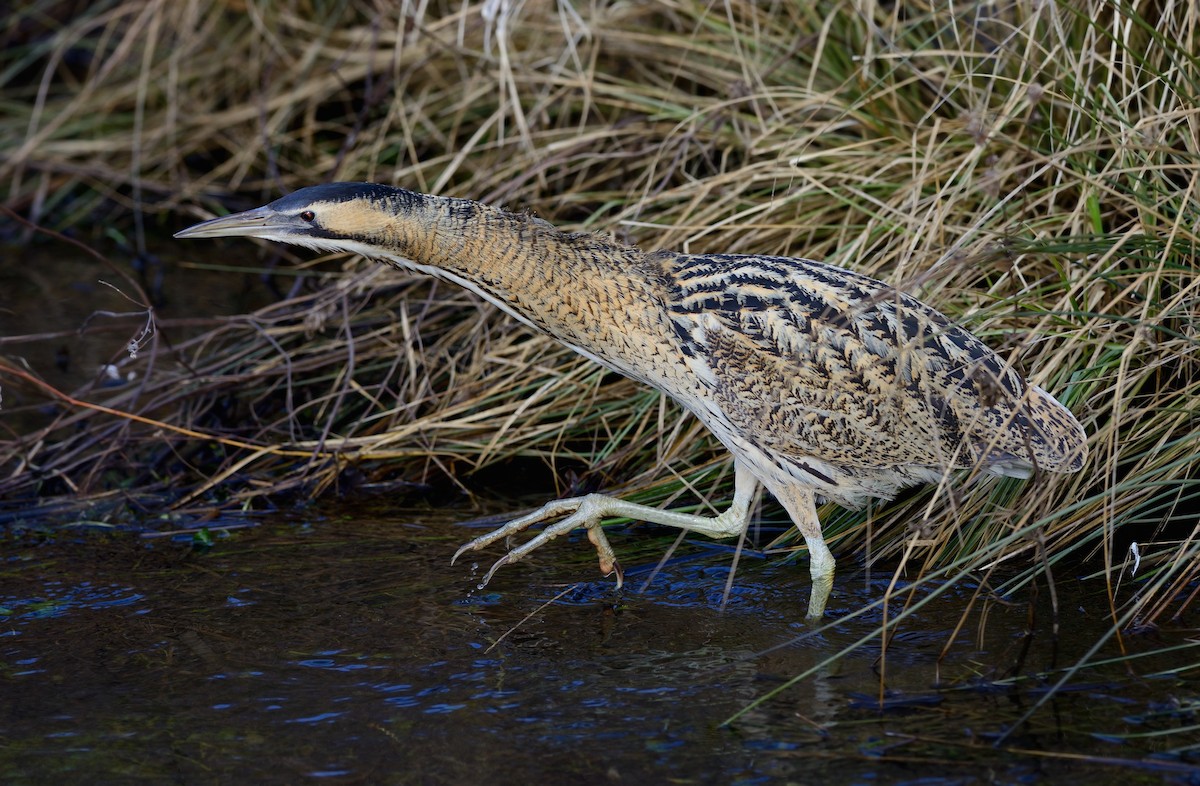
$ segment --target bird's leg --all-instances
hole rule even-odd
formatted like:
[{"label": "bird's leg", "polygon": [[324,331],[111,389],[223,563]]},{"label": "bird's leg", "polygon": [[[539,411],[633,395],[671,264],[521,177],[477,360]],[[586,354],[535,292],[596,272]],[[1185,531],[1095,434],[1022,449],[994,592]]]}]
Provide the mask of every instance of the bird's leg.
[{"label": "bird's leg", "polygon": [[800,533],[804,537],[809,553],[812,586],[807,616],[810,621],[822,618],[832,588],[835,568],[835,560],[824,540],[812,490],[793,486],[771,490],[788,512]]},{"label": "bird's leg", "polygon": [[500,566],[518,561],[550,540],[580,527],[587,529],[589,539],[597,549],[602,573],[606,575],[616,571],[619,588],[622,578],[619,565],[602,527],[603,518],[622,517],[698,532],[713,538],[723,538],[740,534],[747,526],[754,495],[758,488],[758,480],[737,461],[735,465],[735,497],[729,509],[714,518],[655,508],[599,494],[552,501],[532,512],[463,545],[452,558],[452,563],[465,552],[478,550],[519,533],[538,523],[566,515],[564,519],[549,526],[525,543],[511,550],[491,567],[480,586],[486,585]]}]

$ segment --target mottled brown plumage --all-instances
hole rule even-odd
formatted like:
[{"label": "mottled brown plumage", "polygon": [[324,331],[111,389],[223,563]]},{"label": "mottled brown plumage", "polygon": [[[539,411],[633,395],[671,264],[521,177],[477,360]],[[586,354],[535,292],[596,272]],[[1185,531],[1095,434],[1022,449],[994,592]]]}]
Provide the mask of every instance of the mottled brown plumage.
[{"label": "mottled brown plumage", "polygon": [[876,280],[819,262],[783,257],[646,253],[590,235],[563,232],[538,219],[470,201],[429,196],[380,185],[341,183],[303,189],[265,207],[209,221],[179,233],[179,237],[252,236],[333,251],[350,251],[461,284],[518,319],[612,369],[664,391],[701,419],[736,458],[736,496],[729,510],[712,518],[651,508],[596,494],[554,502],[464,546],[459,552],[486,547],[534,524],[566,516],[499,560],[488,575],[570,529],[586,526],[606,574],[617,564],[600,524],[603,517],[630,517],[722,537],[740,534],[748,524],[750,504],[761,482],[783,503],[808,544],[814,585],[808,615],[821,616],[832,582],[834,562],[822,538],[815,505],[819,497],[856,507],[873,497],[891,498],[901,487],[937,480],[949,469],[977,468],[1023,478],[1035,470],[1077,471],[1086,457],[1085,433],[1070,412],[1046,392],[1029,384],[987,346],[928,306]]}]

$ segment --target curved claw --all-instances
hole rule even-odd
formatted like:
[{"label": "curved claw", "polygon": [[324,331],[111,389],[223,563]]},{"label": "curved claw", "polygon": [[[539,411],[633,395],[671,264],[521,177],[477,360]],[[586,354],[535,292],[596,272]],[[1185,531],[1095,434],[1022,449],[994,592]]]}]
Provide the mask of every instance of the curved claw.
[{"label": "curved claw", "polygon": [[611,564],[611,570],[605,573],[606,576],[615,573],[616,590],[620,591],[623,586],[623,571],[618,561],[614,559]]},{"label": "curved claw", "polygon": [[472,547],[473,541],[461,546],[454,554],[451,558],[450,564],[454,565],[458,558],[462,556],[463,553],[469,550],[473,550]]},{"label": "curved claw", "polygon": [[505,554],[492,565],[480,583],[479,587],[482,588],[486,586],[499,568],[510,562],[510,554]]}]

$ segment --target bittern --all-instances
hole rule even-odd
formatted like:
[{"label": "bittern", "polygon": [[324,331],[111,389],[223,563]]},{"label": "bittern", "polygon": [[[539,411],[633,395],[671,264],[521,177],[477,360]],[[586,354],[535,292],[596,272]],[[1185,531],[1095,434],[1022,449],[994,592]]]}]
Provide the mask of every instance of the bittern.
[{"label": "bittern", "polygon": [[369,183],[337,183],[304,188],[262,207],[206,221],[178,233],[176,237],[254,237],[334,252],[350,252],[461,285],[536,331],[545,333],[603,366],[663,391],[700,419],[734,457],[735,487],[731,507],[712,517],[659,509],[599,494],[556,500],[462,546],[456,555],[486,547],[537,524],[560,519],[499,559],[483,579],[564,533],[583,526],[597,550],[604,575],[621,571],[601,524],[606,517],[621,517],[676,527],[719,539],[745,531],[760,483],[782,503],[807,544],[812,580],[808,617],[822,617],[832,585],[835,561],[823,538],[815,503],[821,498],[855,509],[871,498],[892,498],[902,487],[939,480],[951,469],[977,468],[1009,477],[1028,477],[1035,470],[1077,472],[1086,458],[1085,432],[1070,411],[1044,390],[1027,382],[983,342],[927,305],[877,280],[834,266],[804,259],[772,256],[646,252],[590,234],[564,232],[542,219],[463,199],[445,198]]}]

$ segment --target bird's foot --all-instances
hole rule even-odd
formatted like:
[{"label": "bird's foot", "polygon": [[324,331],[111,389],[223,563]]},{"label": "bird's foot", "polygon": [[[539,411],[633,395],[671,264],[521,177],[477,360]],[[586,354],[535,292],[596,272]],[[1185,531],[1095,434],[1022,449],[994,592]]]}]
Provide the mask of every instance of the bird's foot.
[{"label": "bird's foot", "polygon": [[451,565],[465,552],[479,550],[524,531],[533,525],[566,515],[562,520],[548,526],[534,538],[511,550],[492,565],[480,584],[481,588],[487,585],[497,570],[504,565],[517,562],[542,545],[577,528],[586,528],[589,540],[597,550],[601,572],[606,576],[615,573],[618,589],[622,584],[623,578],[620,566],[601,525],[601,521],[608,512],[612,499],[598,494],[591,494],[585,496],[551,501],[536,510],[463,545],[452,558]]}]

